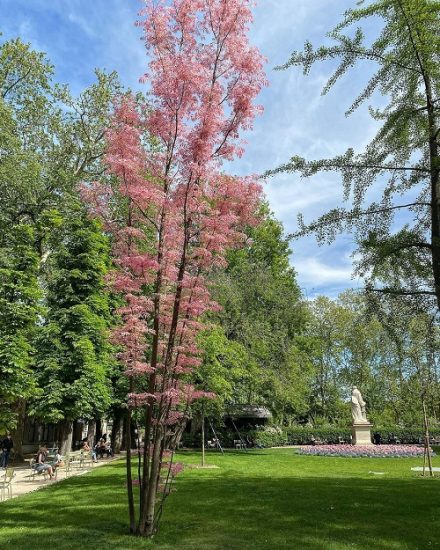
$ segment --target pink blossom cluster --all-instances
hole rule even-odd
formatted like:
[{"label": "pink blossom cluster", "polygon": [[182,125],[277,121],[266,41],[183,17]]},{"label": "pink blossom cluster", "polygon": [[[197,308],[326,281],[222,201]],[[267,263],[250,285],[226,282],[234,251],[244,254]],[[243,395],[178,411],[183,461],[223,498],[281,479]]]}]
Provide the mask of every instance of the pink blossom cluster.
[{"label": "pink blossom cluster", "polygon": [[360,457],[383,457],[387,458],[423,456],[424,452],[424,447],[413,445],[384,445],[358,446],[342,444],[340,445],[321,445],[302,447],[298,451],[299,454],[307,455],[324,456]]}]

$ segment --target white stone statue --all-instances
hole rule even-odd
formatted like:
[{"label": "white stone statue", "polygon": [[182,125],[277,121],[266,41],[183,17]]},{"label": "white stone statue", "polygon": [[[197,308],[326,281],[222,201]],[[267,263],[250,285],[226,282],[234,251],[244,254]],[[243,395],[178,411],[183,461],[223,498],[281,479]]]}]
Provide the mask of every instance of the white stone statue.
[{"label": "white stone statue", "polygon": [[365,408],[366,404],[362,397],[361,393],[356,386],[353,386],[351,398],[351,406],[352,412],[353,424],[364,424],[368,423],[366,415],[366,410]]}]

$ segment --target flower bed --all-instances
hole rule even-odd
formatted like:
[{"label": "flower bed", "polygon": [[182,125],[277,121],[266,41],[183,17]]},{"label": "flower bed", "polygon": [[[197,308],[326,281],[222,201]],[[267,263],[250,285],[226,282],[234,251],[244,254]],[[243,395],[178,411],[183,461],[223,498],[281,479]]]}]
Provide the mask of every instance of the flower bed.
[{"label": "flower bed", "polygon": [[303,447],[298,449],[298,453],[303,455],[326,456],[359,457],[379,457],[388,458],[424,456],[424,447],[413,445],[389,445],[355,446],[341,444],[343,445],[320,445]]}]

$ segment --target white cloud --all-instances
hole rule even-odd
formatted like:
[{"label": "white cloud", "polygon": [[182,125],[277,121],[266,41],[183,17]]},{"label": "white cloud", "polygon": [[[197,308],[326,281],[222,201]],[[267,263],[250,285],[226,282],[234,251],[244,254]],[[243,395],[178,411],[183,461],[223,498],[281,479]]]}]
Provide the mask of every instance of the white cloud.
[{"label": "white cloud", "polygon": [[90,20],[89,21],[85,19],[78,13],[74,11],[70,11],[67,16],[67,19],[71,22],[79,26],[80,30],[89,36],[93,38],[97,35],[95,28]]},{"label": "white cloud", "polygon": [[320,287],[331,284],[337,284],[346,283],[347,285],[351,284],[352,276],[352,269],[351,265],[346,265],[346,267],[341,266],[334,266],[326,264],[314,257],[310,257],[310,258],[298,260],[296,264],[296,268],[301,274],[302,281],[307,285],[314,287]]}]

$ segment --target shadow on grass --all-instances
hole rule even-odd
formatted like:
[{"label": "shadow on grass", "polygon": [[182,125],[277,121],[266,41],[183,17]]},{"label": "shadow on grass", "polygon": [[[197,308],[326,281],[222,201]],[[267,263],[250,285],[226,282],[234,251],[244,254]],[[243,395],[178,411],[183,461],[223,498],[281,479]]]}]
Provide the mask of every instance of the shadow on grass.
[{"label": "shadow on grass", "polygon": [[360,478],[292,477],[277,478],[240,475],[234,478],[215,475],[208,477],[184,476],[177,481],[177,492],[173,493],[166,505],[160,532],[152,542],[127,536],[127,513],[124,463],[120,462],[93,472],[92,476],[79,476],[0,506],[0,546],[21,550],[51,548],[58,550],[82,550],[87,546],[103,546],[116,550],[151,548],[162,550],[174,548],[181,550],[221,550],[306,549],[320,550],[349,548],[368,549],[409,549],[440,548],[440,485],[436,479],[364,479]]},{"label": "shadow on grass", "polygon": [[370,479],[289,478],[279,479],[243,477],[235,480],[228,479],[192,480],[182,480],[180,489],[173,500],[173,511],[166,510],[162,531],[157,538],[158,545],[162,541],[174,542],[178,548],[197,548],[201,543],[203,533],[208,536],[213,548],[261,549],[270,548],[326,549],[331,548],[411,549],[440,548],[440,513],[439,484],[432,480],[384,480]]}]

